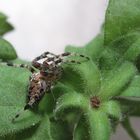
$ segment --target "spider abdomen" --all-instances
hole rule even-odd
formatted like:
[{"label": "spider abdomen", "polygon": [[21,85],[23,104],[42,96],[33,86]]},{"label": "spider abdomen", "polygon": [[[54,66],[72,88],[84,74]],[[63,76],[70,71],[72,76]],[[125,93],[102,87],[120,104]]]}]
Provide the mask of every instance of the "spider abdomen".
[{"label": "spider abdomen", "polygon": [[42,75],[39,73],[34,73],[36,74],[32,74],[29,86],[28,98],[28,102],[27,104],[32,107],[33,105],[37,103],[41,100],[45,93],[47,88],[48,88],[47,85],[46,81],[42,79]]}]

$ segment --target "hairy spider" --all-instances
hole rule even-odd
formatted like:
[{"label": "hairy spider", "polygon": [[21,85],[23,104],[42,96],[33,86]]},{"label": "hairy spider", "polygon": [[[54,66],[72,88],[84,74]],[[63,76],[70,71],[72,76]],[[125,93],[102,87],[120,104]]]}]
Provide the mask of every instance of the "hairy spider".
[{"label": "hairy spider", "polygon": [[[79,61],[71,60],[66,59],[66,57],[71,56],[79,56],[87,59],[85,60],[88,60],[90,58],[83,55],[74,53],[66,52],[59,55],[55,55],[55,54],[48,52],[46,52],[41,55],[37,57],[32,61],[32,65],[31,66],[24,64],[15,64],[7,63],[8,66],[16,67],[27,68],[32,74],[30,77],[30,81],[29,86],[27,98],[28,99],[27,103],[24,108],[20,112],[16,114],[12,121],[13,121],[20,116],[21,112],[33,107],[34,104],[39,103],[40,99],[41,100],[45,93],[50,91],[58,80],[60,79],[62,72],[62,68],[61,64],[66,63],[66,64],[71,63],[81,64],[80,63]],[[41,60],[43,60],[43,62],[38,62]],[[38,70],[40,71],[37,71]]]}]

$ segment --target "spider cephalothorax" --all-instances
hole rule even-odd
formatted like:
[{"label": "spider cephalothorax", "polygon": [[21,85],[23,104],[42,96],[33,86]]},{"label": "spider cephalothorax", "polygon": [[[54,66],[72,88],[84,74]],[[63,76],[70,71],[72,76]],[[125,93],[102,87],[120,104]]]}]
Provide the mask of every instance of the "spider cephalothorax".
[{"label": "spider cephalothorax", "polygon": [[[35,58],[32,62],[32,66],[27,65],[23,64],[18,65],[9,63],[7,65],[9,66],[26,68],[31,71],[32,75],[30,77],[29,88],[27,98],[28,96],[28,100],[27,103],[22,111],[23,111],[32,107],[32,106],[40,101],[46,92],[50,91],[51,89],[54,85],[60,78],[62,73],[62,65],[60,64],[67,63],[65,64],[72,63],[80,64],[80,62],[79,61],[64,59],[68,56],[74,56],[76,55],[84,58],[88,60],[89,60],[89,58],[83,55],[72,53],[67,52],[60,55],[56,55],[49,52],[46,52],[41,55]],[[14,122],[15,118],[18,118],[21,112],[19,113],[17,113],[17,114],[13,120]],[[43,62],[38,62],[41,60],[43,60]]]}]

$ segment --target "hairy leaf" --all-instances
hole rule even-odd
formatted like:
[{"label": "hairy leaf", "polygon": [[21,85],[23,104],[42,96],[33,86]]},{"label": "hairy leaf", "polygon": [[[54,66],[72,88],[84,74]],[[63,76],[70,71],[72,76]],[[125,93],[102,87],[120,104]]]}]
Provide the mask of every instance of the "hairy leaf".
[{"label": "hairy leaf", "polygon": [[110,134],[111,133],[110,124],[107,114],[101,111],[97,110],[89,110],[87,114],[86,113],[87,117],[87,121],[89,121],[89,135],[91,140],[109,140]]},{"label": "hairy leaf", "polygon": [[0,12],[0,36],[1,36],[10,31],[13,30],[13,26],[8,22],[7,21],[7,16]]},{"label": "hairy leaf", "polygon": [[95,93],[99,90],[100,86],[100,73],[97,67],[92,60],[90,60],[84,63],[81,63],[81,64],[74,67],[73,66],[74,71],[75,71],[80,74],[81,77],[83,81],[83,85],[85,89],[84,88],[85,95],[95,95]]},{"label": "hairy leaf", "polygon": [[86,55],[92,59],[92,60],[97,61],[98,61],[99,57],[100,57],[101,53],[104,49],[103,45],[104,39],[104,35],[105,34],[101,33],[98,35],[92,40],[83,47],[69,46],[68,45],[65,49],[66,52],[75,52],[79,54],[83,54]]},{"label": "hairy leaf", "polygon": [[7,18],[7,17],[4,13],[0,12],[0,20],[6,20]]},{"label": "hairy leaf", "polygon": [[98,59],[99,59],[101,54],[104,49],[104,43],[103,45],[104,41],[104,35],[105,34],[101,33],[98,35],[85,46],[87,55],[91,57],[94,61],[95,63],[97,61],[98,63]]},{"label": "hairy leaf", "polygon": [[0,122],[1,126],[0,135],[5,135],[8,133],[19,131],[22,129],[29,127],[39,122],[40,120],[40,116],[31,112],[32,111],[26,111],[17,119],[15,123],[10,122],[12,121],[12,120],[15,116],[17,112],[21,110],[25,106],[26,102],[27,88],[29,76],[29,72],[26,70],[19,68],[13,68],[6,66],[0,66],[0,108],[1,115],[0,116]]},{"label": "hairy leaf", "polygon": [[133,97],[140,97],[140,76],[138,75],[136,75],[133,79],[128,88],[121,93],[121,96],[130,97],[128,96]]},{"label": "hairy leaf", "polygon": [[135,66],[132,63],[126,62],[124,63],[123,63],[120,67],[116,69],[111,71],[109,75],[102,81],[102,86],[100,91],[99,94],[103,100],[104,99],[110,98],[119,94],[120,94],[121,90],[126,86],[136,73],[136,71],[137,71]]},{"label": "hairy leaf", "polygon": [[[61,83],[61,87],[63,87],[63,89],[67,89],[68,92],[68,90],[71,91],[83,92],[84,90],[83,81],[78,73],[71,68],[69,67],[65,67],[63,71],[62,78],[60,80],[62,84],[63,82],[63,86]],[[64,92],[62,93],[66,92],[66,90],[61,92]]]},{"label": "hairy leaf", "polygon": [[0,34],[1,36],[10,31],[14,29],[12,25],[9,23],[5,21],[1,22],[0,23]]},{"label": "hairy leaf", "polygon": [[[131,61],[136,61],[140,54],[140,39],[137,39],[129,48],[126,52],[125,51],[124,58],[123,59]],[[140,35],[139,36],[140,38]]]},{"label": "hairy leaf", "polygon": [[68,93],[63,95],[59,98],[57,102],[55,111],[56,115],[61,114],[65,109],[70,108],[76,108],[80,109],[79,108],[84,111],[88,108],[88,99],[82,95],[78,93],[72,92],[74,93],[70,92]]},{"label": "hairy leaf", "polygon": [[76,126],[75,127],[73,135],[73,140],[89,140],[88,127],[88,125],[84,117],[81,117],[78,123],[74,125]]},{"label": "hairy leaf", "polygon": [[17,57],[17,55],[14,48],[13,47],[9,42],[1,38],[0,39],[0,59],[5,60],[9,60],[18,58]]},{"label": "hairy leaf", "polygon": [[68,122],[64,122],[60,120],[58,121],[51,121],[51,133],[53,140],[71,140],[72,139],[72,135],[69,129],[69,127],[67,123]]},{"label": "hairy leaf", "polygon": [[103,103],[101,109],[102,107],[102,110],[106,112],[110,117],[120,119],[121,117],[121,111],[120,104],[118,102],[114,101],[107,101],[109,102],[105,102]]},{"label": "hairy leaf", "polygon": [[107,45],[111,43],[113,41],[122,36],[124,36],[130,32],[133,31],[137,30],[140,26],[140,17],[140,1],[138,0],[119,0],[110,0],[109,2],[109,6],[108,6],[106,14],[105,31],[105,45]]},{"label": "hairy leaf", "polygon": [[39,140],[40,139],[45,140],[45,139],[49,140],[53,140],[52,136],[51,135],[51,126],[50,121],[47,115],[45,115],[39,126],[35,132],[34,132],[33,136],[27,139],[28,140]]},{"label": "hairy leaf", "polygon": [[38,115],[33,113],[34,112],[29,111],[23,112],[25,113],[21,115],[20,118],[19,118],[13,122],[12,123],[12,119],[16,116],[15,115],[20,109],[21,111],[21,107],[11,106],[0,106],[0,125],[1,123],[0,132],[0,136],[3,136],[9,134],[15,133],[22,130],[26,128],[28,128],[35,125],[36,124],[41,120],[41,116]]}]

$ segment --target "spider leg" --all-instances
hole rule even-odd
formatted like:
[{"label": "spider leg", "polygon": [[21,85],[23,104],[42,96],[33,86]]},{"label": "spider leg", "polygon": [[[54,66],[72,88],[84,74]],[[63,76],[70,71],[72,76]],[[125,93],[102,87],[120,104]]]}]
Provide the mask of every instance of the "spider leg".
[{"label": "spider leg", "polygon": [[12,118],[12,122],[14,123],[15,121],[22,113],[32,107],[28,104],[26,104],[23,109],[18,112],[15,116],[16,117]]},{"label": "spider leg", "polygon": [[89,60],[89,57],[86,56],[81,54],[68,52],[64,52],[66,53],[63,53],[59,55],[57,55],[57,58],[61,58],[69,56],[78,56],[86,59]]},{"label": "spider leg", "polygon": [[78,56],[86,59],[89,60],[89,57],[88,57],[84,55],[75,53],[66,52],[59,55],[55,55],[54,57],[51,57],[45,60],[44,62],[53,62],[55,66],[56,65],[62,63],[72,63],[81,64],[81,62],[74,60],[65,60],[66,57],[71,56]]},{"label": "spider leg", "polygon": [[60,59],[56,59],[58,60],[54,61],[55,65],[61,64],[64,63],[72,63],[73,65],[73,63],[77,64],[81,64],[81,62],[73,60],[68,60]]},{"label": "spider leg", "polygon": [[85,56],[81,54],[66,52],[65,53],[58,55],[54,56],[56,57],[51,57],[45,60],[44,62],[48,62],[46,63],[51,62],[53,62],[51,63],[55,66],[59,64],[65,63],[69,64],[67,63],[71,64],[69,63],[73,64],[75,63],[76,64],[81,64],[81,62],[80,61],[72,60],[66,60],[65,58],[69,56],[77,56],[87,59],[85,60],[89,60],[89,57]]},{"label": "spider leg", "polygon": [[36,61],[38,61],[44,58],[48,58],[48,55],[52,55],[52,56],[56,57],[56,55],[50,52],[44,52],[44,53],[34,59],[33,62]]},{"label": "spider leg", "polygon": [[33,72],[34,74],[35,70],[33,67],[26,64],[20,64],[6,63],[2,63],[2,65],[6,65],[12,67],[17,67],[24,68],[28,69],[32,74]]},{"label": "spider leg", "polygon": [[[55,61],[59,63],[60,60],[62,62],[63,61],[64,63],[63,59],[65,59],[65,57],[72,56],[78,56],[86,59],[89,60],[89,57],[88,57],[84,55],[75,53],[66,52],[64,53],[63,53],[59,55],[53,55],[53,57],[49,57],[44,61],[48,62],[52,62],[50,61],[54,62]],[[68,60],[65,62],[77,63],[78,63],[78,61],[72,60]]]}]

